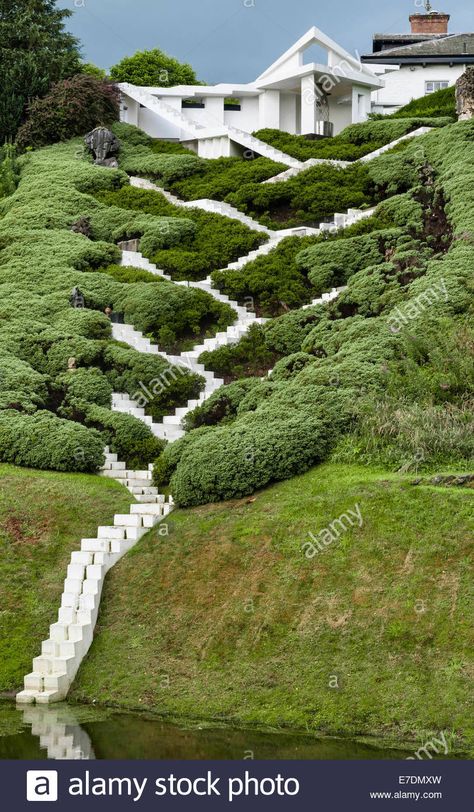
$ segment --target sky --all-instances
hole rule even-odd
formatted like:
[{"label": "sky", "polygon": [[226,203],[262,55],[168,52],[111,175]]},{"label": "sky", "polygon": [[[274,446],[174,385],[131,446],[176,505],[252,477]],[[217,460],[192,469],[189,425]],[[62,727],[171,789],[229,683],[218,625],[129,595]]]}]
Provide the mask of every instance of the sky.
[{"label": "sky", "polygon": [[[371,52],[372,35],[376,32],[401,33],[409,30],[408,16],[422,10],[424,0],[308,0],[59,0],[58,5],[74,12],[66,27],[82,42],[84,59],[107,69],[134,52],[158,47],[181,61],[192,63],[200,79],[209,83],[226,82],[240,83],[253,80],[312,26],[316,26],[353,54]],[[442,0],[442,5],[432,2],[434,9],[451,13],[450,33],[474,31],[474,11],[471,0]]]}]

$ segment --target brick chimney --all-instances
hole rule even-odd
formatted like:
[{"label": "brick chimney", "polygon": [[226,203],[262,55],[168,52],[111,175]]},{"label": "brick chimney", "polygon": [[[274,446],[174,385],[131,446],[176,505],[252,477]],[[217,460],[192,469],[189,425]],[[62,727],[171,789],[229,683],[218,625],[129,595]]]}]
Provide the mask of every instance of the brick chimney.
[{"label": "brick chimney", "polygon": [[441,34],[448,35],[448,26],[451,15],[441,12],[431,11],[431,5],[427,4],[428,13],[424,14],[414,14],[410,16],[411,30],[412,34],[430,34],[434,35]]}]

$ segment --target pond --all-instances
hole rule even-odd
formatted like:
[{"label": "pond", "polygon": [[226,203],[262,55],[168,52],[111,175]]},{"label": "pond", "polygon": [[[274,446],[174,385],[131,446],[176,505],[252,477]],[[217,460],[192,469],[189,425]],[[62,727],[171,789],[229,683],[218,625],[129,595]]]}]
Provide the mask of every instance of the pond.
[{"label": "pond", "polygon": [[128,759],[175,760],[206,759],[210,760],[271,759],[345,760],[350,759],[379,759],[402,758],[411,754],[396,750],[383,749],[344,739],[322,738],[289,732],[252,730],[202,723],[172,723],[148,714],[126,712],[66,705],[44,706],[24,706],[20,709],[10,704],[0,704],[0,759]]}]

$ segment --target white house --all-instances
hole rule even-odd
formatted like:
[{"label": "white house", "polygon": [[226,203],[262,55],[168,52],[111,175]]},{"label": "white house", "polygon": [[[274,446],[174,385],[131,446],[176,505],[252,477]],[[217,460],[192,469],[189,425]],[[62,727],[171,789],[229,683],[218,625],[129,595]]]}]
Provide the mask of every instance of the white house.
[{"label": "white house", "polygon": [[373,41],[373,54],[362,56],[362,62],[384,79],[384,87],[375,91],[372,96],[372,112],[392,113],[412,100],[455,84],[456,80],[464,73],[467,66],[474,64],[474,33],[450,34],[448,30],[450,15],[433,10],[430,2],[425,2],[425,12],[410,15],[411,32],[403,34],[375,34]]},{"label": "white house", "polygon": [[[213,86],[139,87],[126,83],[120,85],[122,96],[122,120],[138,126],[153,137],[179,140],[197,152],[200,156],[209,158],[242,154],[243,149],[282,160],[282,154],[250,135],[260,128],[274,128],[311,137],[336,134],[349,124],[364,121],[371,108],[371,92],[383,86],[383,80],[314,26],[296,43],[254,81],[247,84],[220,84]],[[290,165],[299,163],[285,156],[285,162]]]}]

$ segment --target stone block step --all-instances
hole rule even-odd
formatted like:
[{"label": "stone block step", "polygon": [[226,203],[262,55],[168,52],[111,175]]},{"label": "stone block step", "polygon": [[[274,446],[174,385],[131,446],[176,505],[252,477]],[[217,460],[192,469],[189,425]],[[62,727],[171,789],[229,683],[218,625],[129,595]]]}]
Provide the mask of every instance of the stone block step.
[{"label": "stone block step", "polygon": [[150,515],[161,516],[163,512],[164,503],[152,503],[146,504],[135,504],[131,506],[131,510],[133,514],[146,515]]},{"label": "stone block step", "polygon": [[114,525],[116,526],[129,528],[130,527],[138,527],[142,526],[141,517],[136,515],[129,513],[131,514],[116,514],[114,517]]},{"label": "stone block step", "polygon": [[[110,549],[111,540],[106,538],[97,538],[93,539],[81,539],[81,551],[96,553],[96,552],[109,553]],[[124,533],[119,537],[124,539]]]},{"label": "stone block step", "polygon": [[[117,527],[114,519],[114,526],[99,526],[97,536],[98,539],[118,539],[125,538],[124,531],[121,527]],[[99,548],[95,551],[99,552],[100,551],[105,552],[108,550],[102,550]]]}]

